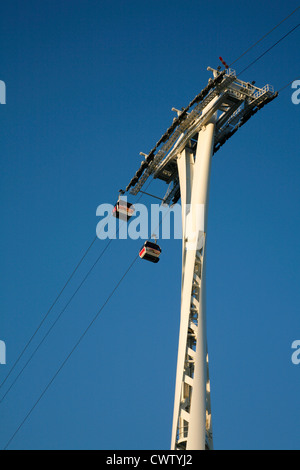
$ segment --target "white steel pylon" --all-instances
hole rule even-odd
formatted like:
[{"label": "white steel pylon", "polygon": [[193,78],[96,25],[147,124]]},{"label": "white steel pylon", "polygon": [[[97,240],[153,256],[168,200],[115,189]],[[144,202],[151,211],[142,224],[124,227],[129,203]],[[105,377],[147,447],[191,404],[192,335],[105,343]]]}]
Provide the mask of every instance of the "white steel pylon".
[{"label": "white steel pylon", "polygon": [[181,193],[183,237],[181,313],[174,409],[171,448],[175,450],[204,450],[213,448],[211,414],[206,327],[205,270],[205,244],[207,228],[207,214],[210,172],[214,141],[214,133],[216,117],[214,114],[211,119],[199,133],[195,156],[190,149],[185,148],[177,160],[179,180]]},{"label": "white steel pylon", "polygon": [[257,88],[254,82],[246,82],[238,79],[234,70],[230,69],[223,70],[207,67],[213,74],[204,89],[184,108],[177,112],[177,117],[148,154],[142,154],[146,157],[125,189],[136,196],[151,175],[169,185],[162,203],[173,206],[181,197],[183,234],[181,311],[179,341],[171,447],[174,450],[200,450],[213,449],[206,327],[205,278],[205,258],[208,200],[211,160],[212,156],[255,114],[278,96],[271,85]]}]

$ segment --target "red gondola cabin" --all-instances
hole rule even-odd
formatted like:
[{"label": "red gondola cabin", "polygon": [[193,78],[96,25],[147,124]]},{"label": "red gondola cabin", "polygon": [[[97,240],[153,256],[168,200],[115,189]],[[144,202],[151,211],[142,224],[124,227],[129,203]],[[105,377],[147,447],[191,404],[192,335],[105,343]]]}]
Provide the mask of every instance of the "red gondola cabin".
[{"label": "red gondola cabin", "polygon": [[161,248],[155,243],[148,241],[146,241],[141,249],[139,253],[140,258],[154,263],[158,263],[160,258],[159,259],[161,252]]},{"label": "red gondola cabin", "polygon": [[135,209],[133,205],[123,200],[118,200],[118,201],[115,206],[112,213],[114,217],[118,218],[122,220],[128,221],[134,213]]}]

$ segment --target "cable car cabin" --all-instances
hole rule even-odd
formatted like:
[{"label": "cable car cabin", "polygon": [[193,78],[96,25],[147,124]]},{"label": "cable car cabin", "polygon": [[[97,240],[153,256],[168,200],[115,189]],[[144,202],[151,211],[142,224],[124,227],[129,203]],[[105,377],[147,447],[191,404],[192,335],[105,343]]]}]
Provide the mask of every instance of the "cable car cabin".
[{"label": "cable car cabin", "polygon": [[128,221],[134,213],[135,210],[133,204],[127,203],[126,201],[122,200],[118,200],[118,201],[115,206],[112,213],[114,217],[118,218],[122,220]]},{"label": "cable car cabin", "polygon": [[139,253],[140,258],[154,263],[158,263],[161,252],[161,248],[155,243],[148,241],[146,241],[143,246]]}]

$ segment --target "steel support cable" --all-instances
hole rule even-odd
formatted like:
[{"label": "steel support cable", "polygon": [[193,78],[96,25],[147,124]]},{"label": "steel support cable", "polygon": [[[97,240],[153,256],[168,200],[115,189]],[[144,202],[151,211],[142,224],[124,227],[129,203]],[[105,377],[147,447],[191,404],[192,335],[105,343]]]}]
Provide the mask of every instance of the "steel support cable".
[{"label": "steel support cable", "polygon": [[93,270],[108,248],[112,241],[112,238],[106,245],[96,260],[74,292],[69,300],[59,314],[54,322],[50,327],[37,346],[27,361],[13,381],[5,393],[0,400],[0,405],[4,400],[6,396],[7,396],[18,380],[33,358],[49,335],[64,313],[70,304],[85,282]]},{"label": "steel support cable", "polygon": [[[2,397],[0,403],[1,404],[14,386],[20,377],[42,345],[49,335],[64,313],[83,285],[102,257],[110,245],[113,239],[110,239],[97,258],[69,300],[64,307],[60,312],[58,316],[54,322],[40,341],[35,349],[27,361],[18,374]],[[49,311],[48,310],[47,314],[22,352],[4,381],[0,387],[1,388],[11,374],[31,343],[43,324],[51,311],[63,292],[64,288],[59,295]],[[88,253],[97,238],[97,235],[93,242],[89,247],[85,254],[82,258],[76,269],[76,271]],[[72,275],[69,279],[65,286],[65,288],[70,281],[71,277],[75,274],[75,270]],[[142,193],[137,201],[138,203],[143,196]],[[146,190],[152,182],[152,180],[148,183]],[[116,234],[117,236],[119,232],[119,228],[118,227]]]},{"label": "steel support cable", "polygon": [[283,36],[265,51],[261,54],[254,60],[241,71],[237,74],[237,78],[239,76],[247,70],[259,60],[268,53],[276,46],[287,37],[297,29],[300,25],[300,23],[297,24],[297,25],[290,30]]},{"label": "steel support cable", "polygon": [[295,78],[291,81],[279,89],[278,92],[279,93],[281,92],[293,83],[294,81],[299,80],[300,80],[300,76],[299,76]]},{"label": "steel support cable", "polygon": [[[139,257],[139,253],[133,260],[125,272],[100,308],[78,340],[70,352],[64,360],[61,365],[38,398],[30,410],[20,424],[3,449],[6,450],[25,423],[37,406],[51,386],[70,358],[82,341],[90,329],[96,321],[103,310],[116,291],[135,263]],[[159,228],[167,214],[169,213],[170,209],[169,208],[155,229]]]},{"label": "steel support cable", "polygon": [[78,340],[70,352],[52,378],[39,397],[16,430],[3,449],[3,450],[7,450],[8,447],[27,420],[43,397],[46,393],[54,381],[70,358],[97,319],[107,304],[122,282],[139,257],[138,254],[125,272],[112,291],[109,295],[106,300],[83,333]]},{"label": "steel support cable", "polygon": [[[239,128],[245,124],[257,111],[261,109],[267,104],[274,100],[279,94],[282,91],[290,85],[294,80],[298,80],[296,78],[290,82],[286,85],[281,88],[266,99],[260,104],[249,109],[242,118],[240,122],[226,135],[215,145],[214,150],[214,155],[218,151],[231,136],[235,134]],[[300,24],[298,24],[290,30],[264,52],[253,61],[240,72],[235,76],[237,77],[247,70],[261,58],[273,49],[277,45],[287,37],[298,28]]]},{"label": "steel support cable", "polygon": [[236,59],[228,66],[230,67],[238,61],[251,50],[262,41],[275,30],[283,23],[300,9],[300,6],[299,6],[286,17],[282,20],[274,27],[268,32],[264,35],[257,41],[252,45]]},{"label": "steel support cable", "polygon": [[[226,135],[215,145],[214,150],[214,155],[230,137],[254,115],[257,111],[261,109],[267,104],[274,100],[279,94],[279,93],[294,81],[290,82],[279,90],[274,93],[266,99],[260,104],[249,109],[242,118],[240,122]],[[260,55],[240,72],[235,76],[237,77],[239,76],[269,52],[277,45],[287,37],[299,27],[300,23],[290,30],[264,52]]]},{"label": "steel support cable", "polygon": [[[63,293],[73,277],[79,268],[89,252],[96,241],[98,237],[95,237],[82,257],[74,269],[61,290],[55,299],[51,306],[34,332],[20,354],[16,360],[0,386],[0,390],[6,382],[23,356],[34,339],[46,320]],[[2,399],[0,402],[1,403]]]}]

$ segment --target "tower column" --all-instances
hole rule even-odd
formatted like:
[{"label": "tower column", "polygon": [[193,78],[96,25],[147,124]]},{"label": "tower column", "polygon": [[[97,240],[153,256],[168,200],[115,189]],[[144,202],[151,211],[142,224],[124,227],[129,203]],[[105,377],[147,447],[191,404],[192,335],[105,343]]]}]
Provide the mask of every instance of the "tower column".
[{"label": "tower column", "polygon": [[205,281],[205,244],[211,159],[214,141],[215,115],[207,125],[199,131],[196,155],[192,155],[188,149],[184,149],[177,161],[181,192],[183,237],[181,314],[175,394],[171,449],[203,450],[207,448],[212,448],[211,421],[208,369],[206,330]]}]

